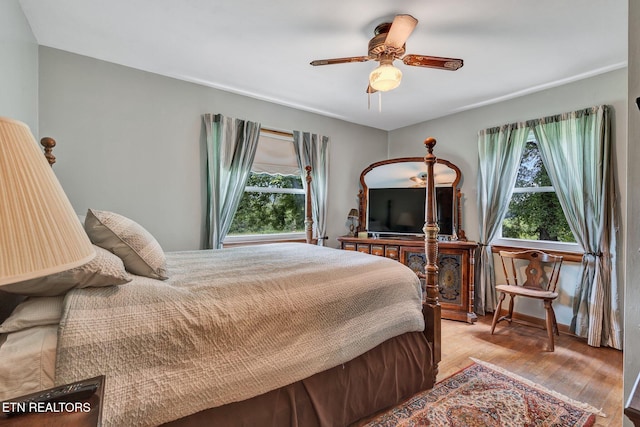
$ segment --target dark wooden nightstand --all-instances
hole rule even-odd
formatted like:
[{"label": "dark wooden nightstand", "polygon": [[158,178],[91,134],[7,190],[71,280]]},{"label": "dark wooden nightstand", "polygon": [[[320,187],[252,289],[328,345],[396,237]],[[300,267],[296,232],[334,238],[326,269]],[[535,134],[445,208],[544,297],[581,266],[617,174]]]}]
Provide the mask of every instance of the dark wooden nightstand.
[{"label": "dark wooden nightstand", "polygon": [[8,400],[0,403],[0,426],[23,427],[41,426],[56,427],[101,427],[101,417],[104,386],[104,375],[92,378],[80,381]]}]

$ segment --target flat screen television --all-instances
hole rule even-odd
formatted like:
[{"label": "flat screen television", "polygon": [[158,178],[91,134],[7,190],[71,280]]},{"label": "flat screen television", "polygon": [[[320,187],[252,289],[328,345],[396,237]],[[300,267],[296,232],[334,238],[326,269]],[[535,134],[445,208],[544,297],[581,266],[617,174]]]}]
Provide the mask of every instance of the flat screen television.
[{"label": "flat screen television", "polygon": [[[368,197],[367,228],[369,232],[384,234],[423,234],[423,227],[425,223],[425,206],[426,192],[425,188],[371,188]],[[436,187],[436,200],[437,220],[440,230],[440,234],[453,235],[453,187]]]}]

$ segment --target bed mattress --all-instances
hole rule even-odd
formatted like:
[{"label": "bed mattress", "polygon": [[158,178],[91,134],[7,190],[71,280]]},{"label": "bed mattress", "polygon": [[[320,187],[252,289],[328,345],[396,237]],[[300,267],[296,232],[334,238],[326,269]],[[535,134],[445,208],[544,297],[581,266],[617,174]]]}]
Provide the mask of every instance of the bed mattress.
[{"label": "bed mattress", "polygon": [[346,363],[391,338],[405,333],[424,330],[420,284],[412,270],[393,260],[352,252],[292,243],[205,251],[167,253],[169,281],[137,277],[129,284],[116,287],[78,289],[67,293],[59,330],[55,383],[60,384],[106,374],[103,425],[157,425],[201,411],[260,395]]}]

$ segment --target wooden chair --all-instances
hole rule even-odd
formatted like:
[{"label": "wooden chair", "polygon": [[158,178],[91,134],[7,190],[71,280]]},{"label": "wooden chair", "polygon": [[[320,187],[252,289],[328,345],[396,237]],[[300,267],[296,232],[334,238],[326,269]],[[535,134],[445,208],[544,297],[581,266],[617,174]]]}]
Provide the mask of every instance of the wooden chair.
[{"label": "wooden chair", "polygon": [[[506,284],[497,285],[496,289],[500,292],[499,302],[494,314],[491,329],[492,335],[497,323],[506,319],[510,324],[513,319],[514,298],[520,296],[542,300],[546,311],[546,327],[548,338],[547,351],[554,351],[554,332],[559,335],[556,319],[552,303],[558,296],[556,289],[563,257],[551,255],[537,250],[528,250],[520,252],[499,251],[506,280]],[[508,293],[511,297],[508,314],[501,317],[502,303]]]}]

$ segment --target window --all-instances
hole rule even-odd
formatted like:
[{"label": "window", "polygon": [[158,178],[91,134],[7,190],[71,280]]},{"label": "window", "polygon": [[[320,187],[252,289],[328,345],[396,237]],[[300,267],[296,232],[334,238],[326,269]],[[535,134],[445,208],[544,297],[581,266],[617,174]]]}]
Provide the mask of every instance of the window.
[{"label": "window", "polygon": [[291,135],[264,129],[261,133],[254,162],[246,187],[225,242],[240,242],[244,240],[266,240],[303,238],[305,229],[305,194]]},{"label": "window", "polygon": [[229,235],[243,235],[268,234],[304,232],[305,196],[300,176],[282,176],[284,175],[251,172],[245,191],[231,226]]},{"label": "window", "polygon": [[525,146],[508,211],[502,223],[502,239],[517,239],[526,241],[575,243],[575,239],[570,229],[542,160],[536,141],[531,137]]}]

